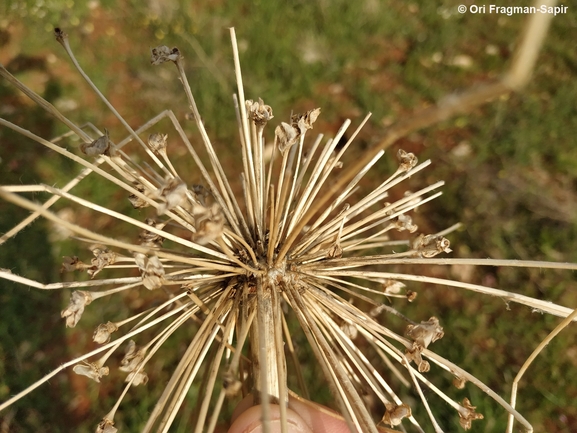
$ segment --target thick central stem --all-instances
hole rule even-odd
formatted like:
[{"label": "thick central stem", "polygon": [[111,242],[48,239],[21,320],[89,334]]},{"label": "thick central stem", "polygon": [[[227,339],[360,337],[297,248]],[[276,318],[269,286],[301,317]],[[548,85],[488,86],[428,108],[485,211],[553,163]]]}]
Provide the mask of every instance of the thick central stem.
[{"label": "thick central stem", "polygon": [[260,276],[256,278],[257,284],[257,321],[253,323],[250,335],[251,345],[251,354],[255,395],[255,402],[263,404],[267,401],[273,403],[288,402],[288,394],[286,384],[286,367],[282,337],[282,330],[280,296],[275,287],[266,276]]}]

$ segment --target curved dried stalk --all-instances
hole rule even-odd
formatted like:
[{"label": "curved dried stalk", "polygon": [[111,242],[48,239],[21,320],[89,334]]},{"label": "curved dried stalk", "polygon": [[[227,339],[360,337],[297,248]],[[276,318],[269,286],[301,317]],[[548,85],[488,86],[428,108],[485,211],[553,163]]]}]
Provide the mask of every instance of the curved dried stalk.
[{"label": "curved dried stalk", "polygon": [[[423,385],[455,409],[464,429],[481,416],[467,398],[461,404],[436,385],[428,363],[483,390],[510,414],[509,432],[514,418],[531,432],[531,425],[515,408],[517,382],[536,355],[557,333],[577,317],[574,309],[504,290],[422,275],[381,271],[389,265],[456,265],[536,267],[575,270],[576,264],[482,259],[450,259],[434,257],[451,251],[446,237],[456,226],[435,234],[413,235],[405,241],[390,241],[391,231],[412,234],[418,230],[408,214],[417,207],[439,196],[440,181],[391,203],[382,203],[390,190],[427,167],[430,161],[418,164],[415,155],[400,151],[398,169],[385,181],[359,199],[355,198],[365,175],[383,155],[383,149],[410,132],[472,108],[491,98],[525,85],[548,26],[548,15],[533,15],[510,71],[498,82],[448,98],[429,110],[391,128],[383,139],[341,172],[342,157],[369,116],[354,130],[344,147],[337,146],[352,122],[348,120],[327,142],[321,136],[308,146],[307,135],[321,111],[317,109],[295,116],[275,129],[273,158],[265,161],[265,126],[273,117],[270,105],[245,99],[235,29],[230,29],[238,91],[236,111],[239,122],[244,200],[237,198],[201,119],[178,50],[162,46],[152,50],[152,64],[174,62],[211,166],[207,168],[174,114],[167,109],[138,129],[132,128],[91,81],[74,56],[65,33],[58,29],[56,35],[77,69],[130,134],[118,143],[92,125],[92,137],[0,66],[0,74],[65,125],[82,140],[82,157],[56,144],[61,138],[49,141],[1,118],[0,123],[85,168],[61,189],[46,185],[0,186],[0,197],[33,213],[0,238],[0,245],[12,238],[40,216],[70,231],[81,241],[91,243],[94,256],[89,265],[76,257],[65,258],[63,270],[88,273],[90,280],[46,284],[0,269],[1,278],[44,290],[74,288],[69,306],[62,312],[68,326],[75,326],[90,303],[115,293],[137,290],[140,297],[162,288],[170,299],[153,309],[133,313],[127,320],[99,325],[94,340],[102,346],[68,362],[0,405],[1,411],[68,367],[98,382],[109,372],[106,362],[125,341],[129,346],[119,369],[128,373],[125,387],[116,403],[98,425],[97,432],[115,433],[114,418],[131,387],[147,383],[146,365],[176,330],[194,322],[198,327],[142,431],[168,432],[204,366],[207,373],[198,407],[195,431],[213,431],[224,403],[252,393],[253,401],[262,405],[263,431],[269,430],[271,404],[279,404],[282,429],[287,430],[287,410],[294,395],[289,389],[285,345],[291,355],[302,396],[308,396],[288,326],[290,319],[298,322],[324,374],[341,414],[351,430],[366,432],[380,431],[362,396],[369,391],[386,409],[381,422],[394,428],[406,422],[419,432],[425,430],[389,380],[395,375],[401,385],[415,389],[435,431],[443,431],[422,389]],[[433,351],[429,346],[445,333],[436,317],[417,324],[386,303],[383,297],[412,298],[402,281],[418,281],[459,288],[524,304],[536,310],[565,318],[527,361],[515,381],[510,405],[473,375]],[[74,187],[93,172],[123,190],[136,209],[153,208],[153,217],[144,222],[74,194]],[[66,220],[50,209],[60,199],[114,219],[130,233],[141,232],[134,243],[101,234]],[[197,166],[207,187],[187,185],[168,155],[166,134],[154,133],[146,144],[141,135],[167,117]],[[389,368],[390,375],[381,373],[354,340],[361,337]],[[408,324],[405,336],[382,324],[377,316],[383,311]],[[124,152],[121,148],[132,139],[138,142],[150,164]],[[51,195],[42,205],[20,196],[33,191]],[[110,343],[113,332],[139,318],[136,326]],[[369,314],[352,305],[355,298],[375,308]],[[99,272],[130,272],[123,277],[95,278]],[[390,254],[373,255],[375,248],[393,248]],[[155,336],[138,345],[131,339],[142,340],[152,328]],[[346,301],[338,292],[352,296]]]}]

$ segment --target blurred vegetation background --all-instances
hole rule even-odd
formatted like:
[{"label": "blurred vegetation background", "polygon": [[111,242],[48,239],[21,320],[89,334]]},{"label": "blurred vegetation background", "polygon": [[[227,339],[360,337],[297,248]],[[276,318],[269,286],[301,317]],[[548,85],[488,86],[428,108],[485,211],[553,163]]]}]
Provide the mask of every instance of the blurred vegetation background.
[{"label": "blurred vegetation background", "polygon": [[[9,0],[0,6],[0,63],[78,124],[89,122],[110,131],[112,140],[119,141],[126,133],[78,75],[51,34],[55,25],[67,30],[78,59],[93,80],[134,128],[168,107],[182,120],[188,108],[174,68],[150,66],[149,49],[158,45],[178,46],[184,55],[190,83],[210,135],[229,173],[236,173],[237,128],[231,97],[235,87],[228,27],[234,26],[238,35],[247,98],[262,98],[274,108],[275,125],[294,112],[323,107],[315,132],[334,133],[346,117],[358,123],[368,111],[374,114],[349,153],[349,159],[382,136],[389,125],[453,92],[497,77],[508,65],[526,16],[456,13],[457,1],[337,0],[270,2],[265,1],[103,0]],[[413,189],[444,178],[444,196],[422,207],[416,218],[422,232],[433,233],[460,221],[465,229],[450,236],[455,257],[483,257],[577,262],[577,164],[577,51],[575,43],[577,12],[570,4],[568,12],[555,18],[531,82],[523,92],[489,103],[471,113],[404,137],[387,154],[394,155],[398,147],[434,161],[431,169],[408,185]],[[411,305],[394,305],[417,322],[437,315],[445,329],[445,338],[435,344],[436,351],[473,373],[508,400],[511,383],[524,360],[560,320],[514,305],[452,288],[414,285],[420,296]],[[65,329],[59,314],[70,294],[59,291],[45,292],[0,280],[0,398],[1,402],[67,360],[92,347],[92,331],[99,322],[124,317],[123,311],[140,306],[138,296],[104,301],[88,311],[76,329]],[[121,391],[122,377],[113,374],[99,385],[66,371],[0,415],[0,432],[91,432]],[[577,330],[572,325],[553,341],[531,367],[521,385],[518,408],[540,432],[577,432]],[[46,283],[73,277],[58,273],[62,256],[76,254],[88,261],[87,247],[68,241],[50,225],[40,220],[0,249],[0,266]],[[577,307],[577,282],[573,272],[461,267],[451,268],[430,267],[411,271],[475,282]],[[61,185],[79,170],[39,145],[0,128],[0,184],[41,183]],[[169,343],[165,357],[155,361],[149,385],[132,390],[116,423],[124,431],[138,431],[159,394],[185,341]],[[48,139],[67,131],[5,82],[0,80],[0,115]],[[459,401],[467,395],[486,419],[473,423],[473,432],[503,432],[507,414],[471,385],[453,394]],[[92,178],[75,189],[76,193],[138,216],[120,191]],[[84,210],[61,203],[54,209],[95,230],[126,237],[115,225]],[[433,396],[430,401],[446,431],[459,431],[457,414]],[[0,202],[0,232],[5,232],[28,213]],[[178,166],[189,174],[191,183],[199,177],[178,145],[172,151]],[[397,163],[390,155],[366,183],[367,190]],[[185,412],[175,431],[186,431],[192,413]],[[307,365],[309,378],[319,377],[314,365]],[[450,378],[439,378],[437,383],[449,386]],[[171,134],[166,120],[158,128]],[[507,5],[529,5],[524,1],[510,1]],[[424,421],[426,415],[418,408],[415,414]],[[198,137],[189,122],[190,137]],[[320,393],[323,383],[312,386]]]}]

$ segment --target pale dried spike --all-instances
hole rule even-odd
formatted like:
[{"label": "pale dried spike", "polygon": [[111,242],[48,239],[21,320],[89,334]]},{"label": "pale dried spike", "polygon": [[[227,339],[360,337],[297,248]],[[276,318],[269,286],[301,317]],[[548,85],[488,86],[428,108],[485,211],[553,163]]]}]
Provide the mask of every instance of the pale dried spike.
[{"label": "pale dried spike", "polygon": [[[55,376],[60,372],[71,366],[73,366],[97,354],[109,349],[130,338],[157,324],[179,312],[187,306],[185,305],[174,309],[149,322],[138,327],[116,341],[105,345],[101,347],[78,357],[59,366],[25,389],[4,402],[0,404],[0,411],[1,411],[31,392],[44,383],[48,382],[51,378]],[[155,309],[159,311],[168,305],[179,300],[181,298],[186,296],[186,292],[167,301]]]},{"label": "pale dried spike", "polygon": [[[179,123],[174,118],[174,125],[183,139],[195,161],[201,170],[206,181],[217,201],[222,208],[230,225],[238,235],[242,234],[239,224],[239,220],[243,221],[242,213],[218,158],[206,131],[204,124],[201,119],[200,115],[184,70],[182,58],[180,56],[175,62],[179,75],[181,81],[196,123],[202,138],[203,143],[209,155],[214,174],[220,188],[217,188],[190,143]],[[246,111],[244,105],[240,105],[244,116],[246,116]],[[243,122],[246,126],[246,117]],[[248,227],[246,233],[249,234]]]},{"label": "pale dried spike", "polygon": [[[311,343],[311,347],[315,353],[317,360],[321,363],[326,379],[332,381],[331,385],[334,387],[334,392],[340,407],[342,415],[345,417],[349,428],[359,431],[364,431],[360,424],[361,422],[368,432],[376,433],[377,431],[364,404],[360,398],[349,378],[336,358],[335,354],[320,331],[317,324],[311,316],[300,295],[296,289],[287,284],[285,292],[292,307],[295,312],[305,334]],[[358,415],[355,410],[359,411]],[[354,405],[354,409],[350,405]]]},{"label": "pale dried spike", "polygon": [[[435,284],[442,286],[457,287],[492,296],[498,297],[506,301],[519,303],[530,307],[535,308],[553,315],[565,318],[571,314],[574,310],[546,301],[544,301],[516,293],[479,285],[446,279],[417,275],[396,273],[380,272],[337,270],[327,271],[323,269],[317,269],[315,276],[320,277],[325,275],[342,276],[346,275],[362,279],[371,278],[387,278],[408,281],[414,281],[425,282]],[[386,265],[397,263],[410,263],[410,261],[398,260],[387,260],[385,259],[381,262]],[[354,259],[347,258],[347,268],[354,267]],[[564,269],[572,269],[577,268],[576,264],[563,264]],[[366,266],[370,262],[363,262],[362,266]],[[438,262],[435,264],[447,264],[447,262]],[[515,266],[515,261],[511,261],[511,265]]]},{"label": "pale dried spike", "polygon": [[[336,163],[348,148],[359,132],[371,116],[370,112],[363,120],[359,126],[353,133],[347,142],[338,153],[331,164],[327,163],[351,122],[347,119],[341,127],[330,144],[327,143],[322,155],[316,165],[299,202],[296,207],[291,219],[286,234],[287,239],[283,243],[278,255],[278,260],[283,260],[289,248],[294,247],[293,243],[300,234],[302,229],[310,220],[313,216],[309,210],[319,191],[334,168]],[[314,190],[308,189],[315,185]]]},{"label": "pale dried spike", "polygon": [[[362,351],[347,337],[345,332],[340,332],[335,323],[331,318],[333,315],[342,317],[339,310],[344,309],[342,303],[338,302],[332,302],[335,300],[319,296],[318,301],[324,306],[324,313],[320,314],[318,322],[322,324],[329,324],[331,329],[339,344],[343,349],[348,359],[342,359],[345,364],[351,363],[350,367],[354,366],[355,370],[360,372],[366,382],[381,401],[386,404],[390,402],[385,393],[389,395],[397,405],[402,405],[402,402],[378,372],[374,370],[372,363],[365,357]],[[408,413],[407,418],[422,431],[414,418]],[[309,291],[313,296],[315,296],[314,291]],[[358,317],[354,314],[350,317]],[[317,307],[315,311],[319,311]]]},{"label": "pale dried spike", "polygon": [[[202,433],[206,426],[206,419],[214,389],[217,381],[221,364],[225,355],[225,348],[230,347],[228,344],[227,338],[221,338],[217,352],[208,370],[208,376],[205,383],[204,392],[205,396],[197,416],[197,423],[195,433]],[[234,331],[237,319],[233,313],[226,316],[226,322],[222,331],[222,336],[230,336],[231,339]],[[231,311],[238,311],[240,307],[240,297],[236,297],[234,304],[231,308]]]},{"label": "pale dried spike", "polygon": [[[572,313],[565,318],[562,322],[558,324],[554,330],[549,333],[540,343],[527,359],[517,374],[513,382],[511,389],[511,407],[515,408],[516,404],[518,384],[528,368],[539,354],[557,335],[561,331],[577,318],[577,308]],[[511,433],[513,428],[514,419],[514,415],[511,411],[508,418],[508,421],[506,433]]]},{"label": "pale dried spike", "polygon": [[[129,133],[133,137],[160,168],[162,170],[168,175],[168,172],[166,168],[162,163],[150,150],[134,130],[117,111],[108,100],[93,83],[90,78],[81,67],[73,53],[68,40],[68,35],[59,29],[55,29],[56,38],[63,47],[73,63],[75,67],[84,79],[98,96],[106,105]],[[107,162],[111,164],[111,159]]]},{"label": "pale dried spike", "polygon": [[201,325],[181,359],[162,395],[158,401],[144,428],[141,433],[150,433],[163,411],[165,415],[158,421],[164,428],[155,430],[161,433],[166,433],[173,421],[179,409],[207,354],[221,327],[219,320],[223,315],[229,314],[233,302],[229,295],[233,285],[229,285],[218,297],[213,310],[213,315],[209,315],[206,320],[202,321]]},{"label": "pale dried spike", "polygon": [[[42,185],[47,191],[60,195],[96,211],[104,213],[143,229],[148,230],[182,245],[202,252],[211,256],[225,260],[229,260],[227,256],[219,252],[185,240],[168,232],[159,230],[154,227],[120,213],[111,210],[79,198],[61,190]],[[24,207],[34,210],[42,209],[40,213],[48,219],[68,228],[72,231],[78,233],[87,238],[92,238],[103,244],[116,246],[131,251],[138,251],[144,253],[148,253],[150,249],[134,246],[136,245],[123,243],[116,240],[95,234],[61,219],[46,210],[39,207],[17,196],[11,195],[12,199]],[[158,252],[160,256],[179,262],[183,261],[192,264],[201,264],[201,262],[194,260],[189,261],[181,256],[173,254]],[[176,214],[169,213],[170,216],[185,227],[193,230],[193,227],[188,225],[185,221],[180,219]],[[4,188],[0,187],[0,194],[1,196]]]}]

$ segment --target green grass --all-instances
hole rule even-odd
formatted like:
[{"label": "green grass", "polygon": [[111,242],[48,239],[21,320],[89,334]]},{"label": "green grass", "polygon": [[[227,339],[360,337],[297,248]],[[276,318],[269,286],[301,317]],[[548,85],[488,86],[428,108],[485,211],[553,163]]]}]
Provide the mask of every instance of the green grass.
[{"label": "green grass", "polygon": [[[11,39],[0,52],[7,68],[23,65],[17,75],[58,106],[70,97],[79,107],[66,113],[79,124],[89,120],[110,130],[114,141],[126,134],[72,70],[67,58],[50,34],[53,24],[66,28],[82,66],[134,127],[167,107],[183,119],[188,107],[173,69],[149,66],[149,49],[160,44],[177,45],[185,57],[190,83],[208,130],[229,169],[234,171],[232,152],[237,150],[237,130],[230,96],[234,88],[232,57],[226,26],[235,26],[239,38],[247,98],[262,98],[273,107],[277,123],[291,115],[320,105],[319,132],[333,133],[345,116],[357,122],[368,110],[374,113],[353,152],[360,152],[384,133],[390,121],[402,119],[442,96],[494,77],[506,69],[525,16],[453,15],[445,18],[434,2],[363,1],[307,2],[189,2],[174,0],[157,12],[134,0],[126,0],[118,5],[103,1],[93,11],[81,2],[52,2],[34,12],[32,2],[8,2],[0,27]],[[433,158],[433,169],[410,183],[413,190],[429,181],[447,180],[443,196],[420,211],[419,225],[432,233],[461,220],[466,229],[450,237],[457,256],[577,261],[575,214],[577,175],[576,54],[573,39],[577,16],[572,10],[556,18],[530,84],[522,93],[488,104],[472,113],[410,135],[395,146],[417,153],[421,160]],[[435,344],[441,353],[478,376],[505,397],[522,361],[559,321],[514,305],[509,312],[503,302],[444,288],[423,286],[415,304],[398,307],[416,321],[437,315],[445,329],[445,338]],[[68,295],[57,292],[46,293],[0,281],[0,396],[3,400],[87,346],[93,325],[110,316],[121,317],[124,305],[108,304],[102,313],[90,310],[77,329],[65,331],[58,314]],[[522,385],[519,408],[539,431],[566,432],[577,430],[576,330],[571,326],[552,343],[530,369]],[[65,373],[16,406],[15,431],[68,431],[72,422],[78,432],[91,431],[119,392],[118,381],[106,380],[101,386],[73,383],[72,375]],[[73,165],[2,129],[0,133],[0,184],[44,182],[59,185],[78,171]],[[60,255],[90,254],[74,245],[49,246],[46,224],[37,223],[0,250],[0,266],[46,281],[57,281]],[[480,269],[473,274],[473,281],[577,306],[577,282],[570,272]],[[65,131],[1,82],[0,100],[10,108],[5,116],[46,138]],[[130,404],[123,405],[122,431],[135,431],[154,403],[154,396],[169,372],[169,360],[145,388],[136,390]],[[472,432],[502,431],[507,417],[483,393],[470,386],[453,394],[460,399],[468,395],[486,419],[473,424]],[[77,190],[101,203],[121,199],[114,188],[87,182]],[[431,399],[447,431],[458,430],[456,415],[441,402]],[[13,225],[26,212],[0,212],[0,232]],[[456,55],[468,55],[473,62],[469,70],[450,65]],[[77,396],[90,399],[90,407],[68,405]],[[43,354],[42,361],[22,363],[17,357]],[[44,66],[31,67],[24,60],[34,57],[45,60]],[[204,49],[207,62],[194,53],[194,40]],[[177,341],[167,348],[167,357],[182,350]],[[80,223],[92,224],[88,212],[79,212]],[[382,162],[375,180],[386,172],[388,163]],[[458,157],[457,146],[470,150],[468,155]],[[190,137],[198,137],[191,123],[187,125]],[[497,48],[497,54],[486,54],[488,44]],[[200,177],[189,169],[190,183]],[[21,63],[9,63],[19,54]]]}]

